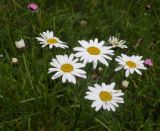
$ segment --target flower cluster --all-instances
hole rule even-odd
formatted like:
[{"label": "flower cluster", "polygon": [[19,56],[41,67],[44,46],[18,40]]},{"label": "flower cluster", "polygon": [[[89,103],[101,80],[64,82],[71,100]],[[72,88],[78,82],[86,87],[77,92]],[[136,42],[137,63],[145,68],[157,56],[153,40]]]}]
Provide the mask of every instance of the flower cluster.
[{"label": "flower cluster", "polygon": [[[87,63],[91,63],[93,64],[93,68],[96,69],[99,62],[100,63],[106,65],[104,66],[109,66],[109,61],[111,61],[114,54],[114,52],[113,48],[129,48],[125,45],[126,41],[122,40],[120,40],[116,37],[112,36],[108,39],[108,44],[109,42],[110,46],[107,45],[105,41],[98,41],[98,39],[91,40],[87,41],[83,40],[79,40],[78,43],[81,45],[72,49],[75,51],[75,54],[67,55],[58,55],[54,58],[52,60],[49,64],[53,67],[49,68],[48,74],[49,73],[57,72],[50,78],[52,79],[56,79],[62,76],[62,82],[64,83],[68,81],[69,82],[76,84],[76,77],[87,78],[86,72],[83,68],[85,67]],[[85,98],[93,101],[91,107],[95,107],[96,112],[102,108],[105,110],[111,111],[109,110],[115,111],[115,107],[118,107],[118,103],[124,103],[122,96],[125,94],[120,90],[114,90],[115,85],[114,81],[113,83],[107,85],[103,82],[102,85],[94,84],[94,87],[90,86],[88,88],[89,90],[86,94]],[[142,75],[141,71],[139,70],[145,70],[146,68],[144,65],[144,61],[142,60],[142,56],[135,55],[129,56],[125,54],[121,54],[121,56],[117,56],[114,61],[117,61],[119,65],[114,71],[118,71],[122,69],[126,70],[125,75],[127,77],[135,72],[141,75]],[[49,45],[49,48],[56,47],[64,48],[68,48],[67,43],[61,41],[58,37],[54,36],[54,33],[51,31],[45,31],[47,32],[40,33],[41,37],[37,37],[37,39],[42,45],[42,47]]]},{"label": "flower cluster", "polygon": [[[102,64],[107,67],[109,67],[110,61],[114,60],[113,59],[114,53],[114,48],[122,48],[120,49],[128,48],[126,44],[125,46],[126,41],[124,40],[120,40],[116,37],[112,36],[110,36],[108,40],[108,42],[103,41],[99,41],[96,37],[94,40],[85,41],[87,40],[78,40],[79,46],[77,47],[72,48],[74,52],[69,55],[64,54],[62,55],[57,55],[51,60],[50,65],[51,67],[48,69],[48,73],[53,73],[51,79],[54,80],[60,77],[62,77],[62,82],[64,83],[69,82],[75,84],[76,84],[77,78],[77,77],[86,79],[87,77],[87,73],[84,68],[88,63],[92,63],[93,65],[93,69],[97,68],[98,64]],[[111,111],[115,111],[116,109],[114,108],[119,107],[118,103],[124,103],[124,101],[122,97],[124,94],[121,90],[115,90],[114,88],[115,86],[115,82],[111,82],[113,83],[107,84],[103,83],[99,85],[100,84],[94,84],[94,86],[89,86],[85,98],[86,99],[93,101],[91,107],[95,107],[96,112],[97,111],[101,109]],[[144,65],[144,64],[153,65],[149,60],[146,61],[142,60],[142,56],[134,55],[129,56],[125,54],[121,54],[121,55],[116,57],[115,60],[119,66],[114,70],[117,71],[124,69],[125,71],[125,76],[127,77],[135,72],[139,74],[139,75],[143,75],[142,74],[141,70],[145,70],[147,69]],[[40,33],[40,36],[36,38],[42,46],[43,47],[49,46],[50,49],[55,48],[60,48],[64,49],[69,48],[67,43],[62,41],[56,36],[55,36],[53,31],[46,30],[48,31]],[[26,47],[23,39],[20,40],[15,42],[16,46],[18,49]],[[129,83],[126,79],[125,81],[122,82],[122,85],[127,88]],[[101,71],[103,70],[102,68]]]}]

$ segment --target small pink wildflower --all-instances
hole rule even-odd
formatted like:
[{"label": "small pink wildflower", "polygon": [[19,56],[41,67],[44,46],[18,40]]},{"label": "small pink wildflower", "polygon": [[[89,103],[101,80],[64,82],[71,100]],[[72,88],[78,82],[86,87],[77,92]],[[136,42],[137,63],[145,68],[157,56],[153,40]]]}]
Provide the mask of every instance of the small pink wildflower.
[{"label": "small pink wildflower", "polygon": [[153,66],[152,59],[145,59],[144,64],[148,65],[149,66]]},{"label": "small pink wildflower", "polygon": [[38,5],[35,3],[29,3],[28,5],[28,9],[30,9],[32,11],[36,11],[38,9]]}]

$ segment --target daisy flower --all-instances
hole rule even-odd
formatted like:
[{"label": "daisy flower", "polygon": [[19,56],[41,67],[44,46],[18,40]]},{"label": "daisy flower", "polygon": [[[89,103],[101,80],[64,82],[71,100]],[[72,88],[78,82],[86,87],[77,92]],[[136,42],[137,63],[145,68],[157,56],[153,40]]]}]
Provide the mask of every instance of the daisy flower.
[{"label": "daisy flower", "polygon": [[118,47],[123,49],[124,48],[129,48],[125,45],[123,45],[127,42],[123,40],[119,40],[117,37],[111,36],[110,37],[108,40],[109,44],[111,44],[113,48]]},{"label": "daisy flower", "polygon": [[94,41],[92,40],[91,40],[88,42],[84,40],[78,41],[81,46],[82,47],[76,47],[75,46],[74,51],[77,51],[77,53],[75,53],[76,58],[77,57],[81,57],[81,59],[84,63],[85,65],[88,61],[88,63],[93,63],[93,68],[95,69],[97,67],[97,63],[98,61],[107,66],[108,66],[108,62],[107,59],[110,60],[112,60],[112,58],[107,55],[114,55],[113,50],[110,50],[112,47],[103,46],[105,42],[104,41],[98,42],[98,41],[97,37]]},{"label": "daisy flower", "polygon": [[92,105],[91,106],[91,107],[95,107],[95,111],[101,110],[99,109],[102,108],[105,110],[107,109],[108,111],[113,110],[111,111],[115,111],[115,107],[119,107],[117,103],[124,103],[123,98],[120,97],[124,95],[125,94],[120,91],[122,90],[114,90],[113,88],[115,87],[115,83],[114,82],[112,83],[107,85],[104,83],[101,84],[103,85],[94,84],[94,87],[89,86],[88,89],[90,90],[87,92],[86,93],[85,99],[88,99],[93,101]]},{"label": "daisy flower", "polygon": [[53,80],[59,78],[61,75],[62,77],[62,82],[65,83],[68,79],[68,83],[69,82],[76,84],[76,80],[75,76],[79,77],[86,78],[86,72],[83,70],[79,68],[81,68],[85,66],[84,64],[76,62],[78,61],[78,59],[74,59],[74,55],[72,53],[70,56],[64,55],[56,55],[56,58],[53,58],[51,63],[50,61],[50,65],[54,67],[50,68],[49,69],[48,73],[57,72],[50,78]]},{"label": "daisy flower", "polygon": [[142,59],[142,56],[138,56],[132,55],[133,56],[128,56],[124,54],[121,54],[121,56],[118,56],[115,60],[117,61],[120,66],[115,69],[115,71],[118,71],[122,69],[123,68],[126,70],[125,75],[127,78],[131,72],[132,75],[134,72],[134,71],[138,73],[140,75],[142,75],[142,72],[141,74],[140,69],[143,69],[144,70],[148,68],[144,67],[144,61],[140,59]]},{"label": "daisy flower", "polygon": [[37,37],[36,39],[40,42],[41,45],[42,43],[42,47],[44,47],[48,45],[49,45],[50,50],[53,46],[55,47],[59,47],[65,49],[63,48],[68,48],[67,44],[66,46],[67,43],[63,42],[60,40],[58,39],[60,38],[55,37],[53,31],[49,31],[47,30],[46,32],[40,33],[41,37]]}]

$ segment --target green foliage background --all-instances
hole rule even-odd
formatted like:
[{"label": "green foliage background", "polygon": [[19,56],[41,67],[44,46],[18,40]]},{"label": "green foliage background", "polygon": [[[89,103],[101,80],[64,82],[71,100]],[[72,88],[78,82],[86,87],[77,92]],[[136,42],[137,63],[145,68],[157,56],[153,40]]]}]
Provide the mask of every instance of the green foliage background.
[{"label": "green foliage background", "polygon": [[[160,0],[69,0],[35,0],[39,6],[38,12],[30,12],[27,8],[27,4],[32,1],[26,0],[0,0],[0,54],[4,54],[4,58],[0,58],[0,130],[5,131],[61,131],[102,130],[123,131],[145,131],[160,130],[160,119],[159,115],[160,111],[160,61]],[[130,55],[135,54],[141,55],[145,58],[152,58],[154,66],[143,72],[142,77],[135,74],[126,79],[130,82],[128,89],[122,88],[121,81],[125,79],[123,70],[114,74],[114,70],[117,65],[114,61],[110,63],[109,69],[103,66],[104,71],[100,73],[98,78],[94,81],[91,77],[95,72],[91,69],[92,65],[87,65],[86,69],[88,77],[87,80],[78,79],[76,86],[68,83],[62,85],[61,78],[53,81],[50,79],[51,75],[47,73],[49,67],[49,63],[54,56],[58,54],[69,54],[73,52],[72,48],[78,45],[77,41],[83,39],[87,40],[96,38],[107,41],[110,35],[115,35],[127,41],[129,49],[123,50],[116,50],[116,55],[123,53]],[[96,112],[90,107],[91,102],[84,99],[87,86],[103,82],[109,83],[113,81],[116,81],[116,89],[122,89],[125,94],[124,99],[125,103],[120,105],[115,112],[102,111]],[[48,30],[54,30],[56,36],[57,36],[63,41],[68,42],[70,48],[65,50],[58,48],[50,50],[49,47],[41,48],[35,38],[42,32]],[[14,42],[20,39],[21,37],[25,39],[27,47],[25,51],[21,51],[16,48]],[[11,62],[12,57],[17,57],[20,63],[14,66]],[[83,20],[87,21],[87,25],[83,26],[79,22]],[[146,9],[149,4],[150,8]]]}]

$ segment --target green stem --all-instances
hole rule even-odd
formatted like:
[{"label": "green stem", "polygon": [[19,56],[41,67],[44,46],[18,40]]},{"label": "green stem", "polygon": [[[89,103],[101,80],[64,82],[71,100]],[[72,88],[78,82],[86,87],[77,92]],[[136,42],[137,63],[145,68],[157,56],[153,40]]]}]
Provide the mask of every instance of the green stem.
[{"label": "green stem", "polygon": [[27,66],[25,55],[23,54],[22,56],[25,68],[27,74],[27,78],[28,77],[31,88],[35,91],[35,89],[34,89],[31,76]]}]

